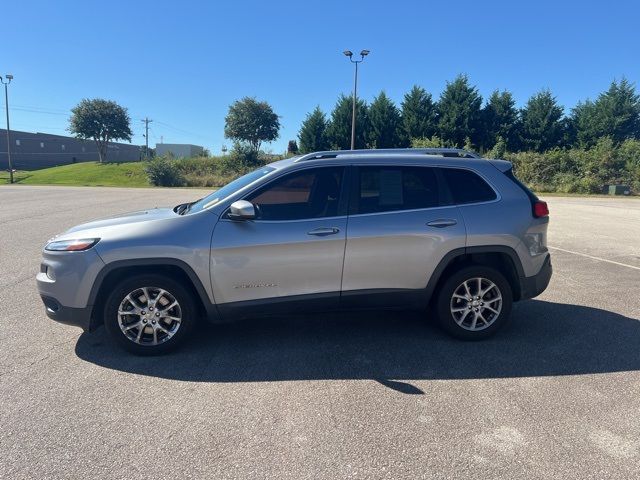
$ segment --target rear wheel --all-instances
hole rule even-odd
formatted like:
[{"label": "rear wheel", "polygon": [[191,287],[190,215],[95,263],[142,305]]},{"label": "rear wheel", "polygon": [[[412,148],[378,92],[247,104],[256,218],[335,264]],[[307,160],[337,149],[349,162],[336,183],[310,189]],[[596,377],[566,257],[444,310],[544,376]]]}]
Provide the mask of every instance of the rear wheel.
[{"label": "rear wheel", "polygon": [[480,266],[470,266],[456,272],[444,282],[438,293],[436,301],[437,317],[442,328],[455,337],[467,340],[483,339],[489,337],[502,327],[508,320],[512,305],[512,291],[508,282],[500,272],[490,267]]},{"label": "rear wheel", "polygon": [[142,275],[121,281],[113,290],[106,303],[104,313],[104,324],[111,337],[122,347],[130,352],[142,355],[149,355],[166,353],[178,347],[188,336],[192,330],[196,320],[196,310],[192,294],[181,285],[168,277],[160,275]]}]

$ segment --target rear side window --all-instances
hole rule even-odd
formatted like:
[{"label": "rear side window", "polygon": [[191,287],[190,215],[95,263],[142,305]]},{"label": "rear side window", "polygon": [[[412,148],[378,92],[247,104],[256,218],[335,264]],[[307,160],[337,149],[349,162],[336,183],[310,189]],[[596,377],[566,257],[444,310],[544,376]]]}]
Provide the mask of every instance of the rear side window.
[{"label": "rear side window", "polygon": [[447,183],[455,204],[464,204],[485,202],[497,199],[495,191],[477,174],[469,170],[463,169],[443,168],[442,172]]},{"label": "rear side window", "polygon": [[438,185],[434,169],[427,167],[399,167],[375,166],[375,167],[359,167],[358,207],[355,211],[360,214],[404,210],[408,210],[435,207],[439,205]]}]

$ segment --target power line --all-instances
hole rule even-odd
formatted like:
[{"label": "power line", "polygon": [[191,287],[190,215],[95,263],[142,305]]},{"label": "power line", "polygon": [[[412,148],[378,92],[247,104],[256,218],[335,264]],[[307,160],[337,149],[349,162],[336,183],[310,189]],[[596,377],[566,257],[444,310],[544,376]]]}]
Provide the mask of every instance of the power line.
[{"label": "power line", "polygon": [[[72,114],[71,110],[58,109],[54,108],[45,108],[28,105],[12,105],[11,108],[13,110],[30,113],[51,115],[64,116],[68,117]],[[161,121],[155,120],[156,123],[170,129],[183,134],[206,140],[210,140],[210,137],[202,134],[189,131]],[[63,130],[63,128],[57,127],[46,127],[50,129]],[[36,127],[37,128],[45,128],[45,127]],[[145,122],[144,118],[141,122]]]},{"label": "power line", "polygon": [[49,115],[68,116],[72,113],[71,112],[65,113],[52,111],[48,111],[39,109],[35,109],[19,107],[12,106],[11,109],[13,110],[31,113],[45,114]]},{"label": "power line", "polygon": [[12,105],[12,108],[19,107],[19,108],[36,110],[37,111],[45,111],[49,112],[66,113],[71,113],[71,110],[67,109],[49,108],[45,108],[37,106],[25,105],[15,104],[17,105]]},{"label": "power line", "polygon": [[188,131],[160,121],[155,122],[159,124],[179,132],[189,135],[202,138],[203,139],[209,140],[209,137],[196,133]]}]

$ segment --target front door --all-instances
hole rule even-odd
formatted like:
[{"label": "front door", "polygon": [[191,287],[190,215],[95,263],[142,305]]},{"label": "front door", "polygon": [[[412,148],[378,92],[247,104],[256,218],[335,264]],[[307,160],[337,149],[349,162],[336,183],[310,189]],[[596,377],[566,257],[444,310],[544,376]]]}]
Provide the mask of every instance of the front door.
[{"label": "front door", "polygon": [[256,206],[257,218],[253,220],[232,220],[223,215],[214,230],[211,246],[211,278],[216,302],[224,313],[225,308],[276,305],[289,305],[291,301],[301,300],[306,304],[312,299],[320,300],[322,305],[328,307],[337,304],[340,290],[346,234],[346,207],[341,200],[345,173],[345,167],[329,166],[298,170],[277,178],[243,198]]}]

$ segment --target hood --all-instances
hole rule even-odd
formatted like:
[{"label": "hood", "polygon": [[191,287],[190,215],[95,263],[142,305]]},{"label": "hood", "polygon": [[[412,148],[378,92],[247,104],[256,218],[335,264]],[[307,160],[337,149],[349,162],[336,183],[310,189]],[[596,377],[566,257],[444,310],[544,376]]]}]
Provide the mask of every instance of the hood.
[{"label": "hood", "polygon": [[170,208],[155,208],[152,209],[128,213],[80,224],[65,231],[63,235],[76,232],[114,226],[121,226],[175,217],[178,215]]}]

